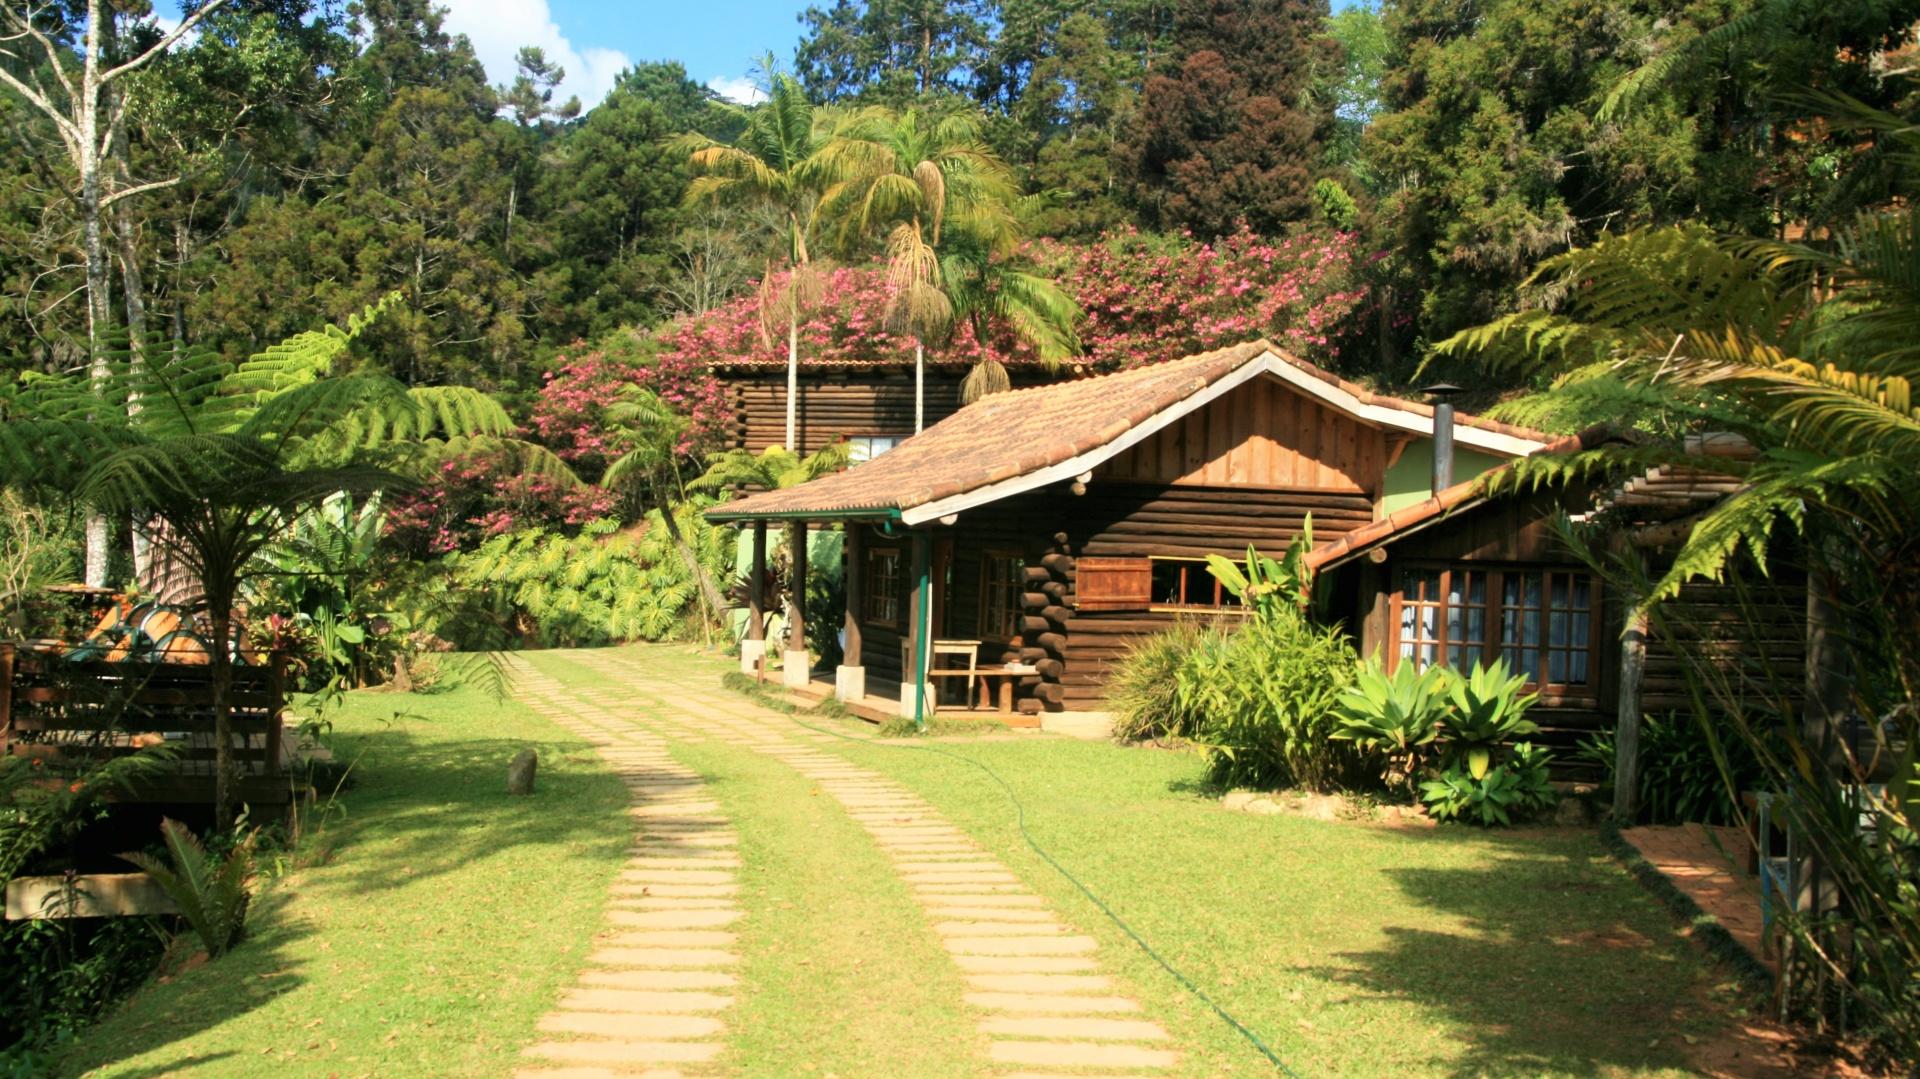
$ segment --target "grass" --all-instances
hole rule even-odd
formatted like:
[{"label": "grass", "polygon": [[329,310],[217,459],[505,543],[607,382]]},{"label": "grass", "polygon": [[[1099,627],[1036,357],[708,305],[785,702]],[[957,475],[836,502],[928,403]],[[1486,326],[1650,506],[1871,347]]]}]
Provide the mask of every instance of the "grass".
[{"label": "grass", "polygon": [[[340,796],[348,811],[327,830],[332,860],[276,881],[256,904],[251,938],[230,955],[146,988],[81,1037],[63,1056],[62,1072],[121,1077],[304,1075],[422,1076],[507,1074],[600,927],[607,886],[624,857],[628,834],[621,812],[626,792],[583,743],[517,704],[472,689],[456,688],[432,696],[353,693],[336,719],[333,747],[341,759],[356,760],[357,785]],[[538,791],[532,798],[511,798],[504,791],[507,760],[526,744],[541,754]]]},{"label": "grass", "polygon": [[[1731,988],[1589,832],[1542,828],[1492,832],[1455,827],[1419,831],[1223,811],[1203,784],[1204,766],[1195,754],[1034,738],[940,745],[937,749],[986,764],[1006,779],[1024,804],[1032,836],[1207,993],[1266,1040],[1302,1075],[1687,1075],[1689,1047],[1727,1027],[1727,1009],[1711,998]],[[888,745],[846,743],[842,752],[913,787],[989,847],[1073,922],[1101,939],[1103,962],[1130,980],[1185,1047],[1190,1075],[1273,1074],[1270,1063],[1147,957],[1073,886],[1031,852],[1016,830],[1014,809],[998,785],[962,760]],[[829,724],[858,737],[858,725]]]},{"label": "grass", "polygon": [[815,786],[778,761],[738,748],[711,743],[679,748],[675,755],[702,774],[740,831],[742,905],[748,916],[738,925],[743,963],[738,1004],[728,1015],[730,1048],[719,1069],[724,1074],[890,1075],[935,1078],[973,1075],[973,1062],[982,1058],[973,1018],[962,1005],[963,983],[926,927],[924,916],[900,879],[864,832]]}]

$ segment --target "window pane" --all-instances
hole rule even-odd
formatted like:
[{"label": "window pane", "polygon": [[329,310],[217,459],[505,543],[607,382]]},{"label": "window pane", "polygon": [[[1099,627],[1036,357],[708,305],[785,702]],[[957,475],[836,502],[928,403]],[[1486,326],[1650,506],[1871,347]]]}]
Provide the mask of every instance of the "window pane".
[{"label": "window pane", "polygon": [[1574,685],[1585,685],[1588,681],[1588,653],[1584,651],[1576,651],[1570,654],[1570,668],[1565,682]]},{"label": "window pane", "polygon": [[1549,644],[1558,647],[1565,647],[1569,642],[1569,615],[1560,610],[1555,610],[1549,614]]},{"label": "window pane", "polygon": [[1577,576],[1574,581],[1572,606],[1577,610],[1586,611],[1591,610],[1591,583],[1585,575]]},{"label": "window pane", "polygon": [[1420,610],[1421,615],[1420,632],[1421,637],[1426,640],[1438,640],[1438,606],[1423,606]]},{"label": "window pane", "polygon": [[1583,650],[1589,647],[1590,621],[1590,612],[1581,612],[1579,616],[1572,618],[1572,642],[1575,647]]},{"label": "window pane", "polygon": [[1548,682],[1554,684],[1562,684],[1566,683],[1567,665],[1567,653],[1558,651],[1550,651],[1548,655]]}]

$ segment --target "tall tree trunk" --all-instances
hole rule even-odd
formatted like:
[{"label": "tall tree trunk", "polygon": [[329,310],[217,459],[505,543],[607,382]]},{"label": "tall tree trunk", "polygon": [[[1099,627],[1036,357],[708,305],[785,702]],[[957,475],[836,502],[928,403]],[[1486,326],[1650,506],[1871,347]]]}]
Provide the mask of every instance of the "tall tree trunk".
[{"label": "tall tree trunk", "polygon": [[[147,323],[144,301],[144,285],[136,246],[133,240],[133,227],[124,209],[117,206],[114,212],[114,229],[122,278],[130,366],[137,369],[146,363]],[[134,580],[143,591],[154,593],[151,523],[142,513],[135,513],[131,522],[131,549]],[[130,394],[127,405],[130,420],[137,416],[141,406],[137,397]],[[124,156],[124,140],[115,139],[116,152]]]},{"label": "tall tree trunk", "polygon": [[794,271],[796,279],[790,282],[788,302],[789,306],[789,323],[785,430],[785,449],[798,454],[800,449],[796,440],[797,392],[797,317],[799,301],[797,276],[799,272],[797,266]]},{"label": "tall tree trunk", "polygon": [[232,595],[225,585],[213,583],[223,574],[208,572],[208,610],[209,636],[209,667],[216,748],[215,769],[215,830],[222,835],[231,830],[234,818],[234,801],[237,773],[234,756],[230,706],[231,664],[232,659],[228,644],[231,633]]},{"label": "tall tree trunk", "polygon": [[920,433],[924,427],[924,342],[916,335],[915,340],[915,434]]}]

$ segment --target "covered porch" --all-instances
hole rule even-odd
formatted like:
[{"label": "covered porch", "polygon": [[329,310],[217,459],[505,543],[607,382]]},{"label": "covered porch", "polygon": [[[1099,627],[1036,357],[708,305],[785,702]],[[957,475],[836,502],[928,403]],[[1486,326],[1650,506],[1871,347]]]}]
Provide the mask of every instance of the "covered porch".
[{"label": "covered porch", "polygon": [[[1024,625],[1026,590],[1052,580],[1053,572],[1042,565],[1029,570],[1024,553],[1001,548],[979,554],[951,521],[906,525],[896,509],[864,513],[795,513],[737,518],[750,537],[746,624],[739,655],[742,672],[777,679],[788,691],[817,699],[831,695],[856,715],[879,722],[900,718],[922,721],[937,714],[1036,728],[1045,705],[1047,660],[1058,666],[1057,654],[1028,639],[1032,631],[1053,628],[1041,618]],[[828,529],[842,532],[844,600],[836,620],[820,625],[790,602],[786,605],[784,638],[770,640],[769,627],[780,593],[804,597],[817,567],[809,565],[809,533]],[[782,533],[788,561],[783,589],[773,587],[771,557],[775,528]],[[838,652],[839,663],[823,667],[813,658]],[[1053,604],[1044,591],[1036,592],[1043,606]],[[1064,581],[1052,589],[1064,596]]]}]

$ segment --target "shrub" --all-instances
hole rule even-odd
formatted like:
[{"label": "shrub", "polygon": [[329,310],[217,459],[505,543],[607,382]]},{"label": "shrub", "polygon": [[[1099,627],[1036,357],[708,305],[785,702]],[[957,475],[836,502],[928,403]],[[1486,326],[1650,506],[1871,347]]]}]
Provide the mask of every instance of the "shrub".
[{"label": "shrub", "polygon": [[255,833],[249,833],[222,856],[211,855],[186,825],[164,818],[160,826],[170,857],[170,864],[145,853],[131,853],[120,856],[149,874],[171,900],[209,955],[217,959],[242,940],[255,875],[254,856]]},{"label": "shrub", "polygon": [[[1735,792],[1760,789],[1766,784],[1766,774],[1749,743],[1731,733],[1717,740],[1728,770],[1724,774],[1715,752],[1715,743],[1697,716],[1682,713],[1646,714],[1641,719],[1637,809],[1636,822],[1651,824],[1705,823],[1730,825],[1740,820]],[[1610,793],[1616,784],[1617,755],[1614,730],[1607,728],[1580,743],[1579,756],[1599,766],[1604,772],[1603,788]]]},{"label": "shrub", "polygon": [[1401,663],[1389,676],[1377,656],[1360,666],[1354,684],[1339,697],[1340,726],[1333,737],[1354,742],[1359,748],[1386,758],[1383,778],[1390,788],[1411,789],[1440,731],[1448,710],[1446,668],[1433,666],[1417,671],[1412,663]]},{"label": "shrub", "polygon": [[1515,744],[1512,755],[1500,764],[1475,770],[1464,756],[1454,757],[1436,777],[1420,785],[1422,798],[1435,818],[1442,820],[1465,820],[1485,826],[1510,824],[1551,806],[1556,797],[1548,777],[1549,753],[1528,743]]},{"label": "shrub", "polygon": [[1214,780],[1225,784],[1265,786],[1294,785],[1321,792],[1342,788],[1353,780],[1361,758],[1350,743],[1335,740],[1338,696],[1353,677],[1358,659],[1340,628],[1315,626],[1301,613],[1288,609],[1268,618],[1249,619],[1236,630],[1202,634],[1175,675],[1181,709],[1193,718],[1193,739],[1207,751]]},{"label": "shrub", "polygon": [[1219,635],[1220,627],[1196,621],[1180,621],[1171,628],[1132,643],[1129,653],[1116,668],[1110,683],[1109,705],[1114,715],[1113,735],[1117,740],[1128,741],[1192,736],[1197,718],[1183,705],[1177,680],[1181,666],[1193,652],[1201,648],[1203,637]]}]

